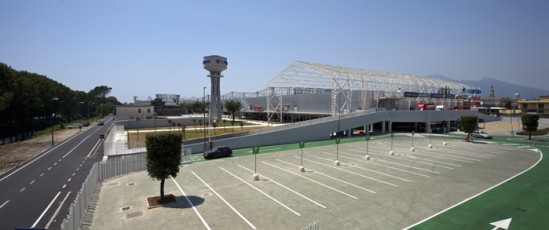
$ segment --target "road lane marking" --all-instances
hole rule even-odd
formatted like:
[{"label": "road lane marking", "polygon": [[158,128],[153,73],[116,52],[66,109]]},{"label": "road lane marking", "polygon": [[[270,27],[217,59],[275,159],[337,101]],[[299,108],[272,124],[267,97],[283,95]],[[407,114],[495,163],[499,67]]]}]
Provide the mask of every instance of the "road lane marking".
[{"label": "road lane marking", "polygon": [[21,189],[20,192],[22,192],[27,189],[25,187]]},{"label": "road lane marking", "polygon": [[47,169],[48,171],[52,169],[52,167],[50,167]]},{"label": "road lane marking", "polygon": [[337,192],[350,197],[354,199],[358,199],[358,198],[354,196],[337,189],[322,183],[304,176],[290,171],[282,168],[278,166],[262,161],[262,163],[269,165],[269,166],[274,167],[287,172],[294,175],[298,176],[305,179],[322,186]]},{"label": "road lane marking", "polygon": [[202,216],[198,211],[194,205],[187,196],[187,195],[171,175],[170,177],[184,196],[186,200],[192,208],[202,222],[206,229],[211,230],[210,226],[207,223]]},{"label": "road lane marking", "polygon": [[34,180],[29,183],[32,184],[36,181]]},{"label": "road lane marking", "polygon": [[[297,192],[285,186],[270,178],[262,174],[257,173],[259,174],[258,175],[280,186],[295,194],[300,196],[305,199],[323,208],[325,208],[327,207]],[[243,166],[239,164],[236,164],[240,167],[243,168],[252,173],[254,173],[254,171]]]},{"label": "road lane marking", "polygon": [[9,203],[10,200],[5,201],[1,206],[0,204],[0,209],[4,207],[7,203]]},{"label": "road lane marking", "polygon": [[69,182],[70,182],[72,178],[70,178],[66,181]]},{"label": "road lane marking", "polygon": [[[430,177],[427,175],[415,172],[402,169],[380,164],[375,163],[370,160],[371,161],[364,161],[366,160],[360,162],[376,165],[382,167],[383,167],[400,171],[405,172],[411,174],[417,175],[425,177]],[[316,156],[312,155],[309,155],[312,157],[325,160],[328,161],[333,161],[333,159],[329,159]],[[326,153],[321,152],[321,153],[329,155],[333,155],[332,154]],[[344,156],[340,156],[340,157],[344,157],[345,158]]]},{"label": "road lane marking", "polygon": [[42,177],[44,174],[45,173],[41,173],[39,177]]},{"label": "road lane marking", "polygon": [[66,157],[68,155],[78,147],[87,139],[93,134],[94,133],[90,134],[86,137],[79,143],[68,152],[64,155],[63,154],[62,159]]},{"label": "road lane marking", "polygon": [[543,158],[543,153],[542,151],[538,149],[538,153],[540,154],[540,157],[537,162],[528,168],[517,174],[493,186],[481,192],[466,199],[447,208],[424,219],[416,223],[405,228],[403,229],[409,229],[416,226],[421,224],[443,213],[475,198],[499,186],[523,174],[535,167],[540,163]]},{"label": "road lane marking", "polygon": [[72,176],[75,176],[76,173],[73,173]]},{"label": "road lane marking", "polygon": [[269,198],[275,202],[282,206],[288,210],[292,212],[298,216],[302,216],[297,212],[284,204],[273,197],[264,192],[256,187],[252,185],[248,182],[230,172],[221,167],[218,167],[221,169],[234,177],[239,180],[243,182]]},{"label": "road lane marking", "polygon": [[48,222],[45,227],[45,229],[49,229],[49,227],[53,221],[54,219],[58,214],[61,208],[66,200],[70,194],[71,192],[69,191],[56,210],[51,218]]},{"label": "road lane marking", "polygon": [[57,164],[57,163],[58,162],[54,163],[54,166],[58,165]]},{"label": "road lane marking", "polygon": [[[385,184],[396,187],[398,187],[398,185],[384,181],[374,178],[358,173],[347,170],[340,167],[325,164],[317,162],[307,159],[303,159],[303,160],[318,164],[328,167],[332,168],[349,173],[362,177],[368,179]],[[299,157],[295,156],[294,157],[299,159]],[[278,160],[283,162],[282,160],[276,159]]]},{"label": "road lane marking", "polygon": [[[316,173],[329,178],[346,184],[363,190],[375,194],[376,192],[366,188],[356,185],[346,181],[342,180],[338,178],[333,177],[323,173],[317,170],[313,170],[314,172],[315,173]],[[299,165],[293,164],[289,162],[284,161],[279,159],[275,159],[286,164],[291,165],[297,167],[299,167]],[[296,157],[296,158],[300,159],[297,157]]]},{"label": "road lane marking", "polygon": [[66,186],[66,184],[65,184],[62,186],[63,190]]},{"label": "road lane marking", "polygon": [[31,228],[35,228],[38,223],[43,217],[47,211],[48,211],[51,206],[55,201],[57,199],[61,192],[59,191],[57,194],[52,200],[46,208],[42,213],[31,227]]},{"label": "road lane marking", "polygon": [[239,212],[229,203],[219,194],[208,184],[193,171],[190,172],[197,178],[205,185],[215,194],[226,204],[242,219],[252,228],[255,229],[257,228]]},{"label": "road lane marking", "polygon": [[97,146],[105,139],[99,139],[92,149],[90,151],[88,155],[86,156],[88,157],[92,156],[92,152],[94,155],[97,150],[96,151]]},{"label": "road lane marking", "polygon": [[35,158],[31,161],[21,166],[21,167],[14,171],[6,175],[5,177],[1,178],[0,177],[0,182],[14,174],[31,164],[37,160],[48,154],[59,147],[63,145],[72,139],[80,135],[78,134],[77,134],[62,142],[61,144],[57,145],[43,153],[39,154],[39,156]]}]

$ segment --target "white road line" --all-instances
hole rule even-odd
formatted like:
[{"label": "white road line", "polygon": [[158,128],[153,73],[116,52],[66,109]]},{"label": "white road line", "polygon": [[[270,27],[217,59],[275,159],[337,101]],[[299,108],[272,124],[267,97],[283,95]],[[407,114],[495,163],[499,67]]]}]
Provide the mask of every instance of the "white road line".
[{"label": "white road line", "polygon": [[211,230],[210,226],[207,223],[198,211],[194,205],[189,199],[186,194],[183,190],[175,180],[174,178],[170,176],[170,177],[184,196],[186,200],[192,208],[199,218],[205,227],[206,229]]},{"label": "white road line", "polygon": [[521,172],[497,184],[481,192],[462,201],[447,208],[443,210],[412,225],[405,228],[405,229],[409,229],[425,222],[443,213],[460,205],[489,191],[521,175],[530,170],[539,164],[543,158],[543,154],[541,150],[538,149],[538,153],[540,154],[540,157],[538,161],[534,164],[528,168]]},{"label": "white road line", "polygon": [[[313,170],[316,174],[320,174],[321,175],[329,178],[346,184],[363,190],[368,192],[376,194],[375,193],[377,192],[368,189],[351,183],[334,177],[328,175],[321,172],[317,170]],[[291,165],[297,167],[299,167],[299,165],[293,164],[289,162],[284,161],[279,159],[275,159],[286,164]],[[296,158],[298,158],[297,156]]]},{"label": "white road line", "polygon": [[100,144],[103,139],[99,139],[92,149],[90,151],[88,155],[86,156],[89,157],[92,155],[92,152],[93,154],[95,149],[96,151],[96,147]]},{"label": "white road line", "polygon": [[229,203],[219,194],[208,184],[193,171],[190,172],[197,178],[205,185],[215,194],[227,205],[242,219],[253,229],[256,229],[256,227],[249,221],[239,212]]},{"label": "white road line", "polygon": [[39,177],[42,177],[44,174],[45,173],[41,173]]},{"label": "white road line", "polygon": [[31,227],[31,228],[35,228],[36,226],[43,217],[47,211],[48,211],[51,206],[55,201],[57,199],[61,192],[59,191],[57,194],[52,200],[46,208],[42,213]]},{"label": "white road line", "polygon": [[52,169],[52,167],[50,167],[47,169],[48,171]]},{"label": "white road line", "polygon": [[21,189],[20,192],[22,192],[27,189],[25,187]]},{"label": "white road line", "polygon": [[60,162],[62,159],[57,160]]},{"label": "white road line", "polygon": [[[408,182],[413,182],[413,181],[399,177],[388,174],[365,168],[360,167],[355,165],[347,164],[348,166],[353,167],[366,171],[372,172],[377,174],[382,175],[393,178]],[[339,156],[341,157],[357,161],[365,161],[361,159],[352,158],[343,156]],[[354,154],[349,154],[352,155]]]},{"label": "white road line", "polygon": [[312,182],[320,185],[327,188],[342,194],[355,199],[359,199],[358,198],[354,196],[339,190],[322,183],[317,181],[301,175],[290,171],[282,168],[278,166],[262,161],[262,163],[266,164],[272,167],[277,168],[281,170],[285,171],[289,173],[300,177],[304,179],[306,179]]},{"label": "white road line", "polygon": [[[392,169],[399,171],[405,172],[411,174],[417,175],[425,177],[430,177],[427,175],[423,174],[406,170],[389,166],[381,164],[379,164],[372,162],[372,160],[367,161],[365,160],[361,161],[361,162],[387,168]],[[316,158],[321,159],[328,161],[333,161],[333,159],[329,159],[316,156],[312,155],[309,155]],[[341,156],[339,157],[343,157],[345,158],[347,157]],[[332,154],[327,154],[330,155]]]},{"label": "white road line", "polygon": [[261,190],[256,187],[252,185],[248,182],[230,172],[221,167],[218,167],[222,170],[231,175],[237,179],[243,182],[253,188],[257,191],[261,193],[288,210],[292,212],[298,216],[302,216],[297,212],[287,206]]},{"label": "white road line", "polygon": [[[325,208],[327,207],[309,198],[304,195],[285,186],[270,178],[262,174],[258,174],[262,177],[288,190],[295,194],[300,196],[305,199],[323,208]],[[245,167],[239,164],[236,164],[240,167],[252,173],[254,173],[254,171]]]},{"label": "white road line", "polygon": [[14,174],[31,164],[37,160],[48,154],[59,147],[66,143],[72,139],[78,136],[78,134],[77,134],[64,141],[60,144],[55,146],[52,148],[41,154],[39,154],[39,156],[35,158],[31,161],[25,164],[16,170],[10,173],[4,177],[2,178],[0,178],[0,182]]},{"label": "white road line", "polygon": [[61,157],[64,158],[68,155],[78,147],[87,139],[94,133],[90,134],[87,137],[83,138],[81,142],[76,145],[68,152],[64,155]]},{"label": "white road line", "polygon": [[411,155],[407,155],[406,157],[414,159],[420,159],[426,161],[428,161],[436,163],[448,165],[458,167],[464,167],[461,165],[450,163],[434,160],[424,158],[413,156],[413,154]]},{"label": "white road line", "polygon": [[66,184],[65,184],[62,186],[63,190],[66,186]]},{"label": "white road line", "polygon": [[[398,185],[384,181],[374,178],[358,173],[347,170],[340,167],[335,166],[321,163],[307,159],[303,159],[303,160],[314,163],[322,165],[328,167],[332,168],[349,173],[362,177],[368,179],[385,184],[396,187],[398,187]],[[299,158],[300,157],[294,156],[295,158]]]},{"label": "white road line", "polygon": [[1,206],[0,204],[0,209],[4,207],[7,203],[9,203],[10,200],[5,201]]},{"label": "white road line", "polygon": [[[390,156],[378,154],[376,154],[376,156],[381,157],[385,157],[389,158],[394,159],[411,162],[421,164],[430,165],[435,167],[439,167],[453,170],[454,168],[449,167],[447,166],[443,166],[431,163],[424,162],[416,160],[406,159],[405,159],[401,157]],[[339,151],[340,154],[345,154],[353,156],[356,156],[356,154],[352,154]],[[350,149],[351,151],[355,151],[356,150]]]},{"label": "white road line", "polygon": [[64,203],[70,194],[71,192],[69,191],[56,210],[53,215],[48,222],[45,227],[45,229],[49,229],[49,227],[53,221],[55,217],[56,217]]},{"label": "white road line", "polygon": [[79,167],[74,171],[78,171],[80,167]]},{"label": "white road line", "polygon": [[32,184],[36,181],[34,180],[29,183]]},{"label": "white road line", "polygon": [[[420,155],[424,156],[437,158],[456,161],[467,163],[476,163],[471,161],[461,159],[457,159],[451,156],[440,155],[436,154],[425,154],[416,152],[412,154],[415,155]],[[481,160],[476,160],[479,161]]]},{"label": "white road line", "polygon": [[377,161],[383,162],[400,166],[404,167],[418,170],[426,172],[428,172],[436,174],[441,174],[438,172],[422,168],[406,165],[394,162],[388,161],[381,159],[378,158]]},{"label": "white road line", "polygon": [[70,182],[72,178],[70,178],[66,181],[69,182]]}]

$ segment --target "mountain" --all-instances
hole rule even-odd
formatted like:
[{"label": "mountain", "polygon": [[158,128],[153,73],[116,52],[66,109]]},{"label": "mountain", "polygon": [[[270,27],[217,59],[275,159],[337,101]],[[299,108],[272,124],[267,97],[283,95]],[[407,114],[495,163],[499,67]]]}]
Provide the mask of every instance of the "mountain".
[{"label": "mountain", "polygon": [[469,85],[477,86],[481,89],[483,98],[489,96],[491,84],[494,86],[494,93],[496,97],[514,97],[514,94],[518,92],[522,98],[531,99],[537,99],[541,96],[545,95],[549,95],[549,91],[545,90],[522,86],[510,83],[495,79],[489,78],[483,78],[479,80],[455,80],[439,74],[433,74],[428,77],[444,80],[457,82]]}]

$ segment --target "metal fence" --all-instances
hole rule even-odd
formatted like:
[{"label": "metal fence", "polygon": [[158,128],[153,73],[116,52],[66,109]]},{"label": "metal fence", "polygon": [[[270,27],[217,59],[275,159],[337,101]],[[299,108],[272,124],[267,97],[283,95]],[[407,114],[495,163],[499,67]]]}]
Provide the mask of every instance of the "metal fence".
[{"label": "metal fence", "polygon": [[319,230],[319,221],[315,220],[314,222],[306,226],[301,228],[301,230]]},{"label": "metal fence", "polygon": [[[142,171],[146,170],[146,153],[138,153],[140,154],[135,154],[112,157],[105,161],[95,163],[92,167],[89,174],[84,182],[82,187],[77,194],[74,201],[70,206],[69,213],[62,223],[60,229],[65,230],[72,230],[81,229],[82,225],[85,221],[86,216],[89,211],[90,204],[96,190],[102,181],[125,174]],[[185,149],[182,153],[182,164],[188,164],[192,163],[192,158],[190,149]]]}]

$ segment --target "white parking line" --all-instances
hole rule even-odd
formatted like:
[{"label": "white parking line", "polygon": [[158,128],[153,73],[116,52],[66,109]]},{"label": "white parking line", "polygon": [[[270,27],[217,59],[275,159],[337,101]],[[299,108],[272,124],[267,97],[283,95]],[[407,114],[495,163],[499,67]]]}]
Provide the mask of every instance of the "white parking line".
[{"label": "white parking line", "polygon": [[[439,167],[453,170],[454,168],[449,167],[445,166],[438,165],[436,164],[419,161],[417,160],[405,159],[401,157],[390,156],[379,154],[374,154],[378,157],[385,157],[389,158],[394,159],[411,162],[421,164],[430,165],[435,167]],[[356,156],[356,154],[352,154],[339,151],[341,152],[338,153],[342,154],[346,154],[354,156]],[[358,151],[353,149],[349,149],[352,151]],[[372,155],[374,155],[373,153]]]},{"label": "white parking line", "polygon": [[426,154],[415,152],[411,155],[420,155],[424,156],[437,158],[456,161],[467,163],[476,163],[468,160],[470,160],[481,161],[477,159],[464,159],[460,157],[449,156],[445,155],[435,154]]},{"label": "white parking line", "polygon": [[36,226],[43,217],[45,214],[49,209],[58,197],[59,196],[61,192],[59,191],[57,194],[52,200],[46,208],[42,213],[31,227],[31,228],[35,228]]},{"label": "white parking line", "polygon": [[418,170],[426,172],[428,172],[436,174],[441,174],[438,172],[422,168],[402,164],[389,161],[388,161],[381,159],[378,158],[377,161],[383,162],[400,166],[404,167]]},{"label": "white parking line", "polygon": [[[406,170],[389,166],[372,162],[371,160],[367,161],[363,160],[361,162],[387,168],[392,169],[399,171],[405,172],[411,174],[417,175],[425,177],[430,177],[427,175],[423,174]],[[333,159],[329,159],[316,156],[312,155],[309,155],[316,158],[325,160],[329,161],[333,161]],[[340,156],[340,157],[347,158],[349,157]],[[333,155],[328,153],[329,156]],[[325,152],[324,154],[326,154]]]},{"label": "white parking line", "polygon": [[239,180],[245,183],[256,190],[257,191],[263,194],[269,198],[282,206],[288,210],[292,212],[298,216],[302,216],[300,214],[287,206],[261,190],[256,187],[252,185],[248,182],[230,172],[221,167],[218,167],[222,170],[226,172],[234,177]]},{"label": "white parking line", "polygon": [[[300,196],[305,199],[323,208],[325,208],[327,207],[323,205],[301,194],[285,186],[270,178],[262,174],[258,174],[262,177],[290,191],[295,194]],[[254,173],[254,171],[243,166],[239,164],[236,164],[240,167],[252,173]]]},{"label": "white parking line", "polygon": [[255,229],[257,228],[249,221],[239,212],[229,203],[219,194],[208,184],[193,171],[190,172],[197,178],[205,185],[215,194],[226,204],[242,219],[252,228]]},{"label": "white parking line", "polygon": [[206,228],[206,229],[211,230],[210,226],[207,223],[198,211],[194,205],[189,199],[186,194],[183,190],[175,180],[174,178],[170,176],[170,177],[184,196],[186,200],[191,206],[194,211],[198,216],[201,221]]},{"label": "white parking line", "polygon": [[442,164],[448,165],[456,167],[464,167],[461,165],[450,163],[445,162],[441,161],[433,160],[419,157],[410,155],[407,155],[406,157],[414,159],[418,159],[431,162]]},{"label": "white parking line", "polygon": [[5,201],[1,206],[0,204],[0,209],[4,207],[7,203],[9,203],[10,200]]},{"label": "white parking line", "polygon": [[[346,184],[363,190],[368,192],[376,194],[375,193],[377,192],[368,189],[351,183],[334,177],[328,175],[321,172],[317,170],[312,169],[315,173],[329,178]],[[279,159],[275,159],[286,164],[291,165],[297,167],[299,167],[299,165],[293,164],[289,162],[284,161]]]},{"label": "white parking line", "polygon": [[315,183],[320,185],[337,192],[355,199],[359,199],[358,198],[354,196],[339,190],[322,183],[304,176],[298,174],[282,168],[278,166],[262,161],[262,163],[266,164],[272,167],[277,168],[281,170],[285,171],[289,173],[300,177],[308,180]]}]

